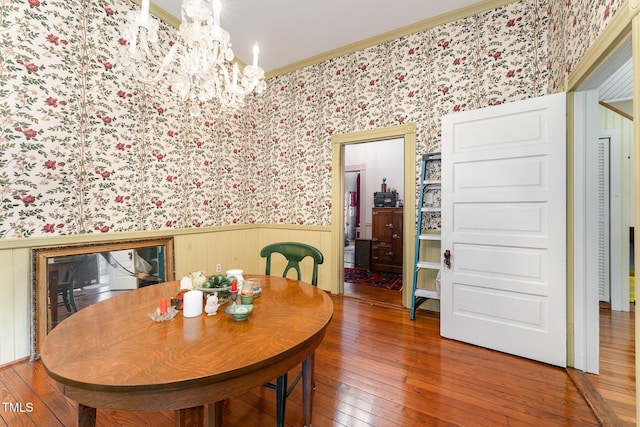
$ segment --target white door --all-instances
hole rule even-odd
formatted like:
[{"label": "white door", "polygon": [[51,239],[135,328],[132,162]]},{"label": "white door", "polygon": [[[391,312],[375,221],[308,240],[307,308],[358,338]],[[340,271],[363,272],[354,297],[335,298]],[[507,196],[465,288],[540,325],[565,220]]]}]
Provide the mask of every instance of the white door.
[{"label": "white door", "polygon": [[109,259],[110,265],[109,271],[110,279],[110,290],[128,290],[137,288],[137,279],[132,275],[136,270],[134,260],[134,250],[122,250],[120,251],[113,251],[109,253],[111,258]]},{"label": "white door", "polygon": [[562,93],[523,101],[445,116],[442,121],[442,249],[450,251],[450,268],[442,267],[441,298],[441,335],[446,337],[559,366],[566,367],[566,94]]}]

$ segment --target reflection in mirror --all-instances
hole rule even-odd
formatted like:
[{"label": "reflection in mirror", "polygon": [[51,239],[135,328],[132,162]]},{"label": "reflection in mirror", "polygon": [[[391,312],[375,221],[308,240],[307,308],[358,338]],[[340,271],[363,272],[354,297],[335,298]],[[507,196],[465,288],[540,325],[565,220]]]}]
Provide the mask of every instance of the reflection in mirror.
[{"label": "reflection in mirror", "polygon": [[89,305],[126,291],[166,281],[165,262],[166,251],[162,245],[147,248],[129,249],[89,254],[54,257],[48,258],[48,269],[50,304],[50,327],[54,328],[58,323],[79,310]]},{"label": "reflection in mirror", "polygon": [[147,240],[49,248],[39,248],[34,250],[35,274],[36,351],[47,333],[62,321],[83,308],[121,293],[167,281],[174,280],[173,255],[173,239],[154,239]]}]

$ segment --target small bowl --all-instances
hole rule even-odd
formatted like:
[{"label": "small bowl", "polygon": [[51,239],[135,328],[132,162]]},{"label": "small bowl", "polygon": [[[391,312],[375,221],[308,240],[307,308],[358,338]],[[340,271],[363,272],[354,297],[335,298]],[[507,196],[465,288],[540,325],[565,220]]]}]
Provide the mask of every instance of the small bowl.
[{"label": "small bowl", "polygon": [[228,314],[231,314],[235,320],[246,320],[253,309],[253,304],[237,304],[229,307]]},{"label": "small bowl", "polygon": [[245,296],[246,295],[241,295],[241,303],[244,305],[252,305],[254,296],[253,295],[249,295]]}]

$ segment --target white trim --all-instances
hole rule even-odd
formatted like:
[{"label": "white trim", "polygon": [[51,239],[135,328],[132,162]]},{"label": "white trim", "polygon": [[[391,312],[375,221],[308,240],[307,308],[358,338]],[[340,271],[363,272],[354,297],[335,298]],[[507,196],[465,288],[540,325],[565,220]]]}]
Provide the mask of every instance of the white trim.
[{"label": "white trim", "polygon": [[597,234],[589,230],[597,230],[597,210],[591,209],[588,202],[597,200],[597,174],[588,173],[591,169],[589,163],[589,158],[593,163],[597,158],[597,145],[588,141],[598,141],[598,90],[579,91],[574,94],[574,186],[573,190],[574,200],[574,368],[597,374],[599,370],[599,327],[597,269],[597,249]]}]

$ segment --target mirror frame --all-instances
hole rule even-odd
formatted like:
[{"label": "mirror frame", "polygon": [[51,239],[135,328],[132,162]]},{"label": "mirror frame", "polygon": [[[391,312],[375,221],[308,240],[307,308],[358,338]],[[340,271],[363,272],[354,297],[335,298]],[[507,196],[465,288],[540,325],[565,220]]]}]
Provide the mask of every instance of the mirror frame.
[{"label": "mirror frame", "polygon": [[166,251],[165,263],[166,281],[175,281],[174,237],[164,237],[162,238],[140,239],[121,241],[111,241],[96,243],[90,243],[54,246],[32,248],[32,264],[33,268],[32,275],[32,338],[33,354],[37,359],[46,335],[50,332],[49,315],[49,307],[47,266],[50,258],[89,254],[159,246],[164,246]]}]

